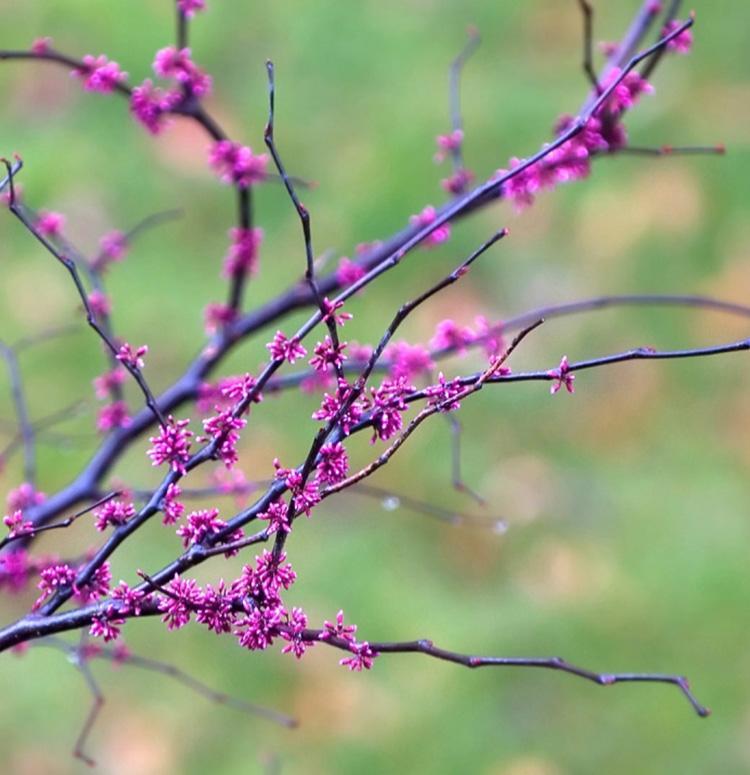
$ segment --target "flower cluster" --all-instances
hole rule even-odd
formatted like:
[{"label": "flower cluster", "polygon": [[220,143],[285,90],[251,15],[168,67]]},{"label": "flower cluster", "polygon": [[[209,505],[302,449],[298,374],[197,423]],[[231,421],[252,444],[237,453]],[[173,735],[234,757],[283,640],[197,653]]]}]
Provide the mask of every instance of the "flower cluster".
[{"label": "flower cluster", "polygon": [[558,367],[548,371],[547,374],[553,381],[550,390],[551,394],[556,394],[564,385],[568,393],[575,393],[574,383],[575,375],[570,372],[570,368],[567,356],[563,356]]},{"label": "flower cluster", "polygon": [[263,238],[263,230],[259,228],[242,228],[238,227],[230,229],[230,247],[224,263],[223,272],[225,277],[233,277],[245,275],[253,275],[257,273],[259,249]]},{"label": "flower cluster", "polygon": [[287,338],[279,329],[274,336],[273,341],[265,345],[269,351],[273,360],[278,361],[286,361],[292,365],[297,360],[304,357],[308,352],[296,337]]},{"label": "flower cluster", "polygon": [[152,446],[147,454],[152,460],[152,465],[158,466],[168,462],[172,469],[184,475],[186,471],[185,464],[190,460],[190,449],[193,433],[185,428],[189,423],[188,419],[177,421],[170,415],[166,424],[160,427],[159,435],[149,438]]},{"label": "flower cluster", "polygon": [[124,524],[135,515],[136,511],[132,503],[118,499],[113,499],[108,501],[100,507],[94,511],[95,524],[96,530],[103,531],[109,526],[118,527]]},{"label": "flower cluster", "polygon": [[145,364],[143,358],[148,352],[148,345],[143,345],[135,349],[128,343],[124,343],[120,347],[115,357],[120,362],[134,369],[142,369]]},{"label": "flower cluster", "polygon": [[209,163],[223,182],[243,188],[260,183],[266,179],[267,173],[268,156],[264,154],[255,155],[250,147],[241,145],[229,140],[220,140],[213,144],[209,151]]},{"label": "flower cluster", "polygon": [[122,71],[117,63],[109,60],[106,56],[102,55],[95,57],[91,55],[85,55],[80,66],[74,69],[71,74],[82,80],[84,89],[106,94],[110,93],[127,80],[128,74]]},{"label": "flower cluster", "polygon": [[394,380],[387,379],[377,388],[371,388],[373,436],[370,443],[374,443],[377,439],[387,440],[400,431],[403,424],[402,414],[407,410],[408,406],[405,399],[408,394],[414,391],[414,386],[410,384],[406,377],[400,377]]},{"label": "flower cluster", "polygon": [[205,97],[211,92],[212,79],[191,60],[191,52],[189,48],[178,49],[174,47],[167,47],[157,51],[153,65],[154,72],[159,77],[166,79],[172,79],[181,85],[187,94],[197,97]]},{"label": "flower cluster", "polygon": [[[422,243],[426,247],[431,247],[439,245],[445,242],[450,238],[451,228],[449,223],[445,223],[432,230]],[[410,217],[410,223],[421,229],[431,226],[437,220],[437,214],[435,209],[432,205],[428,205],[419,213]]]},{"label": "flower cluster", "polygon": [[198,442],[212,439],[218,443],[217,455],[224,463],[227,468],[232,468],[239,459],[236,449],[236,445],[239,440],[239,432],[246,424],[247,420],[242,417],[235,417],[230,409],[219,411],[217,407],[218,414],[203,421],[203,424],[207,437],[199,437]]},{"label": "flower cluster", "polygon": [[181,94],[175,90],[165,91],[155,86],[151,79],[146,79],[138,86],[132,89],[130,101],[130,111],[134,118],[138,121],[153,135],[159,134],[166,126],[165,117],[180,104],[183,98]]}]

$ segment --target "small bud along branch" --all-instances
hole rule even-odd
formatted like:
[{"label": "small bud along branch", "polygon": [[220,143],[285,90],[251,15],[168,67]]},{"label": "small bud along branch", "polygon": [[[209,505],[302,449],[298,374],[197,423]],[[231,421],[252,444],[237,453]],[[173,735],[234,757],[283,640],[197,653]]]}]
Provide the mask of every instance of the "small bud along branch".
[{"label": "small bud along branch", "polygon": [[[317,644],[342,651],[341,665],[355,672],[371,669],[381,655],[415,653],[467,667],[529,667],[561,671],[603,686],[625,681],[675,684],[699,716],[709,715],[681,676],[658,673],[598,673],[558,658],[472,656],[439,648],[429,640],[378,642],[357,639],[357,626],[345,622],[343,610],[320,628],[309,627],[307,612],[286,602],[298,577],[285,553],[324,500],[344,492],[388,499],[452,525],[505,529],[502,519],[476,517],[373,486],[366,480],[390,462],[425,421],[439,414],[451,423],[452,486],[484,506],[484,499],[470,489],[461,476],[460,424],[454,415],[463,402],[500,383],[549,382],[553,393],[564,387],[572,394],[576,373],[633,360],[668,360],[731,354],[750,350],[750,339],[694,349],[657,350],[643,347],[523,372],[511,370],[511,354],[547,319],[618,306],[671,306],[710,309],[749,318],[750,307],[697,295],[601,296],[524,312],[491,325],[483,316],[477,332],[445,320],[428,346],[395,340],[396,332],[417,307],[440,296],[509,231],[498,230],[443,278],[435,281],[425,260],[423,290],[390,314],[390,322],[362,345],[346,342],[340,330],[352,315],[344,307],[356,294],[373,293],[374,282],[406,260],[421,261],[419,251],[445,242],[457,221],[504,198],[520,208],[530,205],[538,191],[588,176],[594,159],[628,153],[647,157],[723,153],[723,146],[638,146],[629,144],[621,118],[652,88],[645,79],[668,51],[687,52],[694,20],[677,21],[678,1],[667,10],[656,43],[638,51],[662,11],[652,0],[643,4],[599,75],[593,67],[593,12],[587,0],[577,0],[583,21],[583,69],[592,88],[576,116],[559,119],[552,139],[527,158],[516,158],[472,189],[463,156],[464,126],[460,108],[460,78],[480,39],[475,29],[449,69],[450,134],[438,136],[438,163],[450,157],[454,175],[442,184],[450,199],[440,207],[427,206],[395,234],[324,275],[314,256],[310,214],[297,193],[302,183],[288,174],[275,137],[275,80],[273,63],[267,60],[268,118],[263,136],[270,158],[230,139],[203,104],[213,79],[192,61],[188,43],[192,18],[206,9],[204,0],[175,0],[176,44],[156,52],[154,74],[171,84],[166,90],[147,80],[135,87],[107,56],[74,58],[53,49],[48,39],[36,42],[30,51],[0,51],[0,60],[44,61],[68,68],[86,90],[127,98],[133,118],[153,135],[163,132],[174,117],[196,122],[210,139],[208,166],[232,189],[235,202],[229,248],[220,274],[227,282],[225,303],[206,307],[206,337],[199,354],[174,383],[157,397],[142,374],[147,346],[134,347],[115,338],[104,275],[111,263],[121,260],[140,232],[176,217],[175,210],[152,215],[127,232],[105,234],[100,251],[89,262],[63,238],[61,215],[30,210],[15,183],[23,163],[5,160],[0,189],[11,213],[68,272],[91,326],[109,354],[108,371],[96,378],[96,396],[108,402],[97,419],[102,441],[74,481],[49,497],[40,492],[34,444],[41,430],[57,421],[54,415],[34,420],[25,396],[18,352],[35,338],[0,348],[8,367],[17,423],[3,459],[16,449],[24,450],[24,482],[9,494],[8,535],[0,540],[0,586],[16,592],[35,585],[39,595],[26,614],[0,629],[0,651],[33,642],[59,649],[72,660],[88,685],[93,703],[76,745],[75,754],[91,765],[85,744],[104,700],[89,663],[96,658],[162,673],[215,702],[292,727],[291,718],[215,691],[174,667],[125,652],[121,630],[135,619],[159,618],[169,631],[194,622],[254,653],[277,643],[297,660]],[[263,396],[300,387],[317,394],[321,404],[303,428],[305,456],[289,468],[270,454],[275,474],[269,482],[244,477],[237,444],[258,413]],[[272,180],[282,183],[300,223],[303,253],[296,265],[304,281],[244,312],[245,291],[258,266],[263,232],[255,223],[254,202]],[[109,560],[142,526],[159,518],[181,547],[153,573],[132,567],[128,581],[113,587]],[[69,561],[32,555],[38,534],[65,529],[88,515],[102,538]],[[147,431],[153,433],[147,455],[161,474],[156,487],[105,486],[107,476]],[[267,358],[256,374],[221,375],[215,383],[207,382],[235,347],[274,327]],[[199,585],[188,573],[211,560],[210,568],[239,555],[243,564],[239,577]],[[435,367],[439,361],[483,354],[483,362],[450,379]],[[121,385],[126,371],[138,386],[144,404],[130,417]],[[381,451],[363,456],[348,440],[365,430]],[[221,466],[212,486],[189,480],[195,470],[215,462]],[[291,313],[304,309],[310,315],[290,336],[278,327]],[[221,518],[213,498],[239,496],[234,514]],[[74,646],[56,636],[80,630],[80,643]],[[186,502],[199,497],[207,508],[187,509]],[[200,432],[184,410],[202,415]],[[502,337],[512,331],[519,332],[508,345]],[[315,344],[302,345],[314,333],[321,337]]]}]

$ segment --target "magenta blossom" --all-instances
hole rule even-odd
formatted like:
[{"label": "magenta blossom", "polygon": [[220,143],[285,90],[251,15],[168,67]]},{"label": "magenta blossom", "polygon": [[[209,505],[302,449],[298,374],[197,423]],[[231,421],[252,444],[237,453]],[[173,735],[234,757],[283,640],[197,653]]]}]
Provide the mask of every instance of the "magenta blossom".
[{"label": "magenta blossom", "polygon": [[[449,239],[451,231],[450,223],[445,223],[436,228],[423,240],[422,244],[426,247],[432,247],[443,243]],[[437,218],[436,210],[433,206],[428,205],[419,213],[410,217],[410,222],[421,229],[429,226],[435,222]]]},{"label": "magenta blossom", "polygon": [[126,371],[121,367],[117,365],[114,369],[94,378],[93,383],[96,396],[100,399],[107,399],[113,391],[117,390],[122,385],[126,378]]},{"label": "magenta blossom", "polygon": [[202,598],[202,592],[194,579],[182,579],[176,574],[173,579],[166,585],[164,595],[159,596],[158,603],[159,610],[163,612],[162,621],[166,623],[169,630],[180,629],[188,623],[191,615],[199,606]]},{"label": "magenta blossom", "polygon": [[93,512],[95,520],[95,526],[97,530],[104,531],[110,524],[114,527],[118,527],[124,524],[135,515],[136,511],[134,505],[129,502],[116,499],[108,501]]},{"label": "magenta blossom", "polygon": [[106,94],[112,92],[127,80],[127,73],[121,71],[119,65],[113,61],[109,61],[107,57],[103,55],[96,57],[87,54],[82,60],[82,64],[72,71],[71,75],[82,80],[84,89]]},{"label": "magenta blossom", "polygon": [[229,305],[220,303],[209,303],[204,310],[204,327],[207,334],[212,335],[219,330],[224,328],[236,320],[237,314],[236,310]]},{"label": "magenta blossom", "polygon": [[129,413],[128,407],[125,401],[118,400],[104,406],[98,411],[96,426],[99,431],[105,433],[116,428],[125,428],[131,425],[132,419]]},{"label": "magenta blossom", "polygon": [[274,336],[273,341],[265,345],[269,351],[273,360],[277,361],[281,361],[285,360],[292,364],[297,360],[305,356],[307,352],[296,337],[287,338],[279,329]]},{"label": "magenta blossom", "polygon": [[89,631],[91,636],[103,639],[105,643],[115,640],[120,636],[120,628],[124,623],[124,619],[112,619],[105,616],[95,616],[92,621]]},{"label": "magenta blossom", "polygon": [[257,273],[259,249],[263,238],[263,230],[259,228],[232,228],[229,233],[231,242],[229,251],[224,262],[223,275],[228,278],[245,275],[253,275]]},{"label": "magenta blossom", "polygon": [[314,355],[309,362],[313,369],[320,372],[324,372],[330,369],[335,370],[341,369],[343,362],[348,357],[342,353],[347,345],[346,341],[335,346],[330,337],[326,336],[322,342],[318,342],[313,351]]},{"label": "magenta blossom", "polygon": [[465,135],[461,129],[456,129],[448,134],[442,135],[437,135],[436,142],[438,149],[434,157],[435,163],[442,163],[449,154],[454,151],[460,149]]},{"label": "magenta blossom", "polygon": [[550,394],[556,394],[561,388],[564,385],[568,393],[575,393],[574,385],[575,375],[570,373],[570,368],[567,356],[563,356],[558,367],[547,372],[547,375],[553,379],[553,382],[550,389]]},{"label": "magenta blossom", "polygon": [[183,100],[183,95],[178,91],[170,91],[166,92],[154,86],[150,79],[146,79],[141,85],[133,88],[130,100],[130,110],[133,116],[152,134],[157,135],[165,128],[166,124],[164,117]]},{"label": "magenta blossom", "polygon": [[177,421],[170,415],[166,425],[160,427],[159,436],[150,437],[151,447],[147,454],[152,460],[152,465],[157,466],[167,462],[176,471],[183,475],[186,473],[185,465],[190,459],[190,449],[193,433],[185,428],[189,423],[188,419]]},{"label": "magenta blossom", "polygon": [[288,506],[283,500],[279,499],[272,502],[265,511],[260,513],[257,517],[261,520],[267,520],[269,524],[267,529],[269,534],[276,532],[290,533],[291,527],[288,517]]},{"label": "magenta blossom", "polygon": [[335,624],[325,619],[322,632],[318,635],[319,639],[325,641],[333,637],[342,639],[347,641],[354,642],[357,629],[357,625],[344,625],[344,613],[342,609],[337,612]]},{"label": "magenta blossom", "polygon": [[340,660],[339,664],[347,667],[351,671],[355,671],[360,672],[364,669],[368,670],[372,668],[374,660],[378,655],[369,645],[367,641],[360,643],[353,642],[349,645],[353,655]]},{"label": "magenta blossom", "polygon": [[186,524],[179,527],[176,534],[181,537],[185,548],[193,544],[200,543],[209,535],[213,535],[218,533],[226,526],[226,522],[218,517],[219,513],[217,509],[195,511],[188,515]]},{"label": "magenta blossom", "polygon": [[432,406],[438,406],[440,412],[447,412],[454,411],[460,408],[460,401],[456,398],[465,390],[457,378],[451,381],[446,380],[443,373],[441,371],[438,375],[438,383],[425,389],[425,393],[431,397],[428,403]]},{"label": "magenta blossom", "polygon": [[[688,54],[691,50],[693,42],[693,35],[691,29],[686,29],[667,43],[667,50],[681,54]],[[664,37],[672,33],[685,23],[677,20],[672,20],[662,30],[661,36]]]},{"label": "magenta blossom", "polygon": [[336,281],[343,287],[348,287],[363,277],[366,273],[365,269],[354,262],[347,257],[342,257],[339,262],[336,272]]},{"label": "magenta blossom", "polygon": [[168,486],[161,504],[161,509],[163,513],[163,525],[170,525],[176,523],[181,517],[184,511],[184,506],[178,499],[182,492],[180,487],[174,483],[170,483]]},{"label": "magenta blossom", "polygon": [[62,214],[50,211],[40,211],[35,227],[38,232],[45,237],[57,237],[61,236],[62,230],[64,228],[65,218]]},{"label": "magenta blossom", "polygon": [[209,163],[223,182],[245,188],[261,182],[266,179],[267,173],[268,156],[266,154],[254,155],[250,147],[240,145],[229,140],[219,140],[209,150]]},{"label": "magenta blossom", "polygon": [[349,466],[348,458],[346,450],[344,446],[341,442],[336,442],[323,445],[319,451],[320,460],[318,464],[316,476],[319,483],[325,485],[332,485],[338,483],[346,477]]},{"label": "magenta blossom", "polygon": [[188,17],[192,17],[197,12],[205,10],[205,0],[177,0],[177,4],[180,11]]},{"label": "magenta blossom", "polygon": [[7,497],[7,504],[9,509],[13,511],[18,510],[23,510],[37,506],[42,504],[46,499],[45,493],[38,491],[28,482],[23,482],[16,488],[10,491]]},{"label": "magenta blossom", "polygon": [[281,636],[284,640],[288,641],[288,645],[283,647],[282,653],[293,653],[297,659],[301,659],[306,650],[314,646],[316,642],[303,639],[304,630],[306,629],[308,621],[307,617],[302,608],[294,607],[288,617],[287,629],[280,632]]},{"label": "magenta blossom", "polygon": [[128,343],[124,343],[120,347],[115,357],[119,361],[129,366],[134,369],[142,369],[145,364],[143,358],[148,352],[148,345],[143,345],[134,350],[132,346]]}]

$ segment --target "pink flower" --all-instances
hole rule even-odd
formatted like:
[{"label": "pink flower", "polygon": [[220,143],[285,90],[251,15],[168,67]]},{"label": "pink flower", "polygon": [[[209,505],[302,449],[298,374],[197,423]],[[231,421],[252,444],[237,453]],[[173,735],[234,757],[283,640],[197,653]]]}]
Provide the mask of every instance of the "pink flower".
[{"label": "pink flower", "polygon": [[222,579],[215,590],[210,583],[205,588],[196,615],[197,621],[207,626],[209,630],[219,634],[231,632],[235,617],[231,598],[228,594],[224,581]]},{"label": "pink flower", "polygon": [[61,589],[70,586],[76,578],[76,571],[67,564],[57,564],[43,569],[40,573],[40,580],[37,586],[42,593],[33,606],[34,610],[38,609],[47,597]]},{"label": "pink flower", "polygon": [[118,611],[123,614],[131,614],[137,616],[141,615],[142,605],[146,597],[142,591],[132,588],[124,581],[122,581],[111,591],[111,597],[115,600],[119,601]]},{"label": "pink flower", "polygon": [[181,494],[181,489],[176,483],[170,483],[165,494],[161,505],[161,509],[163,513],[163,525],[170,525],[176,523],[181,517],[184,511],[184,505],[177,500]]},{"label": "pink flower", "polygon": [[331,485],[335,484],[342,480],[346,477],[349,466],[348,458],[346,450],[344,446],[341,442],[336,442],[323,445],[320,450],[320,462],[318,463],[316,476],[319,483]]},{"label": "pink flower", "polygon": [[233,377],[225,379],[222,384],[221,394],[237,402],[247,400],[248,396],[252,395],[251,403],[260,403],[263,399],[262,392],[255,392],[257,381],[251,374],[247,373],[240,377]]},{"label": "pink flower", "polygon": [[337,312],[345,305],[343,300],[332,302],[326,297],[324,297],[321,304],[323,312],[322,322],[326,323],[332,319],[337,326],[343,326],[345,323],[353,318],[352,314],[347,312],[339,313]]},{"label": "pink flower", "polygon": [[111,393],[122,385],[126,378],[126,373],[124,369],[119,366],[93,379],[93,383],[96,396],[100,399],[108,399]]},{"label": "pink flower", "polygon": [[[218,454],[227,468],[231,468],[238,460],[236,445],[239,440],[239,432],[246,424],[246,419],[234,416],[231,410],[220,410],[218,414],[203,421],[204,430],[211,439],[220,440]],[[207,440],[202,437],[199,441]]]},{"label": "pink flower", "polygon": [[8,537],[14,537],[20,535],[33,533],[33,523],[24,520],[22,510],[15,510],[12,515],[7,515],[3,517],[3,522],[9,530]]},{"label": "pink flower", "polygon": [[127,73],[121,71],[119,65],[113,61],[109,61],[107,57],[103,55],[96,57],[87,54],[82,61],[82,65],[73,70],[71,74],[75,77],[82,79],[84,89],[101,93],[110,93],[127,80]]},{"label": "pink flower", "polygon": [[346,357],[343,352],[347,345],[346,341],[335,346],[330,337],[326,336],[323,342],[318,342],[314,349],[314,355],[309,362],[313,369],[320,372],[325,372],[330,369],[336,370],[341,368]]},{"label": "pink flower", "polygon": [[124,524],[135,515],[136,511],[134,505],[130,502],[114,499],[107,502],[93,512],[95,520],[95,526],[97,530],[103,531],[110,525],[117,527]]},{"label": "pink flower", "polygon": [[378,439],[387,440],[400,431],[403,425],[402,414],[408,407],[404,398],[415,389],[404,377],[400,377],[396,380],[385,379],[380,387],[371,389],[373,407],[372,411],[373,435],[370,443],[374,443]]},{"label": "pink flower", "polygon": [[164,78],[171,78],[177,81],[192,94],[198,97],[207,96],[210,92],[212,84],[212,78],[195,65],[191,58],[191,52],[189,48],[177,49],[173,47],[168,47],[158,50],[152,67],[157,76]]},{"label": "pink flower", "polygon": [[42,492],[36,491],[30,483],[25,482],[20,484],[17,488],[10,491],[7,497],[7,505],[10,510],[25,510],[42,504],[46,499],[46,495]]},{"label": "pink flower", "polygon": [[186,471],[185,464],[189,461],[192,432],[185,428],[190,423],[187,419],[176,422],[170,414],[167,424],[160,427],[159,436],[149,438],[152,446],[147,454],[152,460],[152,465],[157,466],[168,462],[174,471],[184,475]]},{"label": "pink flower", "polygon": [[567,391],[571,394],[575,392],[574,383],[575,379],[575,375],[570,373],[570,368],[567,356],[563,356],[558,367],[547,372],[547,375],[553,379],[553,383],[550,389],[551,394],[556,394],[564,385]]},{"label": "pink flower", "polygon": [[108,297],[102,291],[94,289],[88,296],[88,303],[91,310],[96,317],[102,317],[111,314],[111,303]]},{"label": "pink flower", "polygon": [[431,358],[429,351],[421,345],[412,345],[405,341],[400,341],[392,344],[387,348],[385,354],[390,361],[390,374],[395,379],[401,377],[410,379],[432,370],[435,365]]},{"label": "pink flower", "polygon": [[284,609],[280,607],[256,608],[236,624],[238,628],[234,631],[240,646],[250,650],[263,650],[269,647],[278,633],[278,626],[283,622]]},{"label": "pink flower", "polygon": [[306,629],[308,621],[303,609],[294,607],[288,618],[287,630],[282,630],[280,634],[282,638],[289,643],[282,649],[282,653],[293,653],[297,659],[301,658],[307,650],[315,645],[315,641],[307,641],[303,639],[304,630]]},{"label": "pink flower", "polygon": [[[693,35],[691,29],[686,29],[668,42],[666,47],[670,51],[681,54],[689,54],[692,47],[693,41]],[[676,20],[672,20],[666,25],[662,31],[661,36],[665,37],[673,32],[681,26],[683,22]]]},{"label": "pink flower", "polygon": [[180,629],[188,623],[191,615],[199,606],[202,598],[202,592],[194,579],[182,579],[176,574],[172,580],[166,585],[165,590],[171,594],[159,596],[158,607],[164,614],[161,620],[166,623],[169,630]]},{"label": "pink flower", "polygon": [[454,195],[458,195],[463,193],[474,178],[474,174],[469,170],[461,168],[449,177],[442,180],[441,183],[442,188],[447,192]]},{"label": "pink flower", "polygon": [[197,12],[205,10],[205,0],[177,0],[177,4],[180,11],[188,17],[192,17]]},{"label": "pink flower", "polygon": [[460,354],[464,353],[468,344],[472,342],[474,338],[473,332],[467,327],[461,327],[454,321],[450,319],[446,319],[438,323],[434,336],[430,342],[431,347],[435,349],[442,349],[453,350]]},{"label": "pink flower", "polygon": [[[516,173],[502,184],[502,196],[511,200],[518,211],[533,204],[535,194],[541,186],[539,175],[540,169],[538,162]],[[512,156],[509,162],[509,170],[503,169],[498,170],[496,174],[498,178],[504,177],[522,165],[525,161]]]},{"label": "pink flower", "polygon": [[129,426],[132,422],[126,401],[118,400],[104,406],[98,411],[96,426],[99,431],[105,433],[115,428],[124,428]]},{"label": "pink flower", "polygon": [[464,135],[462,130],[458,129],[448,134],[442,135],[437,135],[436,142],[438,149],[434,157],[435,163],[442,163],[449,154],[454,151],[460,149],[463,141]]},{"label": "pink flower", "polygon": [[497,358],[505,349],[505,341],[502,333],[503,325],[502,323],[491,325],[485,316],[481,315],[475,317],[476,331],[476,338],[481,341],[488,359]]},{"label": "pink flower", "polygon": [[188,515],[186,524],[182,526],[176,531],[178,536],[182,538],[185,549],[192,544],[200,543],[210,534],[217,534],[227,523],[223,520],[218,518],[219,513],[217,509],[195,511]]},{"label": "pink flower", "polygon": [[290,563],[283,564],[286,559],[286,553],[282,552],[277,556],[272,552],[264,549],[262,555],[256,558],[255,576],[263,593],[270,598],[274,597],[282,588],[286,590],[290,588],[297,577]]},{"label": "pink flower", "polygon": [[365,269],[346,257],[342,257],[336,271],[336,281],[343,287],[348,287],[363,277],[366,273]]},{"label": "pink flower", "polygon": [[261,520],[267,520],[269,524],[267,529],[269,534],[276,532],[290,533],[291,527],[288,518],[288,506],[283,500],[279,499],[271,503],[265,512],[260,513],[257,517]]},{"label": "pink flower", "polygon": [[237,313],[231,306],[220,303],[209,303],[204,310],[204,324],[205,330],[208,335],[213,335],[217,330],[222,329],[233,322],[237,317]]},{"label": "pink flower", "polygon": [[183,95],[178,91],[165,92],[155,87],[150,79],[146,79],[141,85],[133,88],[130,101],[130,110],[133,116],[152,134],[159,134],[166,125],[163,117],[176,107],[183,99]]},{"label": "pink flower", "polygon": [[229,231],[231,242],[230,247],[224,263],[223,272],[224,276],[229,278],[244,275],[256,275],[258,267],[258,255],[263,236],[263,230],[259,228],[234,228]]},{"label": "pink flower", "polygon": [[350,643],[350,649],[353,653],[353,656],[341,659],[339,664],[347,667],[351,671],[355,671],[360,672],[364,669],[368,670],[372,668],[374,660],[379,654],[370,648],[368,641],[360,643]]},{"label": "pink flower", "polygon": [[[440,244],[448,240],[450,236],[451,228],[449,223],[445,223],[435,229],[423,240],[422,244],[426,247],[432,247]],[[433,206],[428,205],[418,214],[410,217],[410,222],[421,229],[429,226],[434,223],[437,218],[436,210]]]},{"label": "pink flower", "polygon": [[134,350],[130,344],[124,342],[120,347],[115,357],[119,361],[135,369],[142,369],[145,364],[143,358],[148,352],[148,345],[143,345]]},{"label": "pink flower", "polygon": [[76,601],[84,605],[92,601],[98,600],[109,594],[109,590],[111,579],[111,572],[109,563],[105,562],[95,570],[90,579],[86,582],[79,585],[74,585],[73,590]]},{"label": "pink flower", "polygon": [[[345,380],[339,380],[335,394],[325,393],[319,409],[313,413],[312,418],[321,421],[328,421],[337,416],[343,404],[347,401],[352,389]],[[348,435],[352,426],[358,422],[367,407],[366,399],[361,396],[355,400],[343,414],[339,420],[339,425],[344,434]]]},{"label": "pink flower", "polygon": [[244,188],[261,182],[266,179],[268,158],[267,154],[254,155],[250,147],[240,145],[229,140],[219,140],[209,149],[209,163],[223,182]]},{"label": "pink flower", "polygon": [[325,641],[332,637],[342,639],[347,641],[354,642],[357,629],[357,625],[344,625],[344,614],[343,610],[339,610],[337,614],[335,624],[327,620],[324,621],[323,629],[319,635],[319,639]]},{"label": "pink flower", "polygon": [[[653,93],[654,89],[650,83],[641,77],[639,73],[631,70],[614,89],[604,104],[604,108],[613,113],[619,113],[632,107],[638,100],[642,94]],[[619,78],[622,72],[619,68],[613,68],[602,85],[605,89]]]},{"label": "pink flower", "polygon": [[425,392],[430,398],[429,404],[433,406],[440,406],[439,412],[447,412],[456,410],[460,408],[460,401],[455,398],[463,392],[464,388],[457,378],[451,381],[446,380],[443,373],[441,371],[438,376],[438,384],[426,388]]},{"label": "pink flower", "polygon": [[52,38],[50,37],[42,37],[36,39],[32,42],[31,49],[32,53],[39,55],[47,54],[51,50]]},{"label": "pink flower", "polygon": [[28,582],[30,572],[34,570],[27,553],[24,549],[20,548],[11,551],[7,551],[0,556],[0,588],[7,586],[12,593],[17,593],[23,590],[26,586]]},{"label": "pink flower", "polygon": [[285,360],[292,364],[298,359],[302,358],[308,353],[296,337],[288,338],[278,329],[272,341],[265,345],[274,361],[281,361]]},{"label": "pink flower", "polygon": [[101,236],[100,245],[100,255],[95,263],[95,268],[101,271],[105,268],[108,263],[120,261],[125,255],[129,247],[126,235],[122,232],[118,230],[113,230]]},{"label": "pink flower", "polygon": [[44,237],[60,237],[65,223],[65,217],[60,213],[49,211],[41,211],[35,226],[37,231]]},{"label": "pink flower", "polygon": [[108,618],[104,615],[93,617],[89,632],[91,636],[103,639],[105,643],[115,640],[120,636],[120,628],[124,623],[124,619],[119,618],[117,619]]}]

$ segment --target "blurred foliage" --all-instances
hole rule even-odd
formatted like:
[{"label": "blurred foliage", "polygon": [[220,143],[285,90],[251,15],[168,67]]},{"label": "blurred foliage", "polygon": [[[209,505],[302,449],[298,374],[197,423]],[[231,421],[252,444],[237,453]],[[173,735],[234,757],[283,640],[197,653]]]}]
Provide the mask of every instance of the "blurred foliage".
[{"label": "blurred foliage", "polygon": [[[250,654],[195,627],[169,635],[156,620],[129,625],[125,633],[132,650],[168,660],[223,690],[293,713],[302,723],[293,733],[203,701],[167,679],[95,665],[108,701],[89,746],[103,773],[382,772],[478,772],[496,775],[561,775],[565,773],[738,773],[750,770],[750,660],[747,649],[750,429],[745,356],[698,361],[631,364],[579,375],[576,395],[551,397],[542,383],[486,391],[463,409],[465,476],[511,525],[506,535],[449,526],[351,494],[328,502],[296,532],[289,552],[300,579],[290,598],[318,622],[343,608],[368,639],[431,638],[450,649],[512,655],[561,655],[593,669],[683,672],[715,715],[700,722],[675,689],[633,684],[603,689],[564,675],[521,670],[472,672],[415,656],[383,657],[369,675],[352,675],[337,665],[338,655],[318,647],[299,664],[277,652]],[[408,0],[228,3],[209,0],[210,12],[197,17],[190,37],[195,59],[216,77],[210,107],[232,135],[260,149],[266,110],[264,59],[275,59],[278,83],[277,140],[290,169],[320,185],[304,197],[312,212],[316,250],[351,255],[357,243],[390,235],[425,204],[442,199],[432,155],[435,134],[448,129],[447,65],[461,46],[467,22],[478,24],[484,42],[465,72],[466,162],[481,176],[538,148],[558,114],[575,111],[586,90],[580,66],[580,19],[576,2]],[[426,340],[442,316],[469,323],[480,313],[496,319],[539,305],[599,294],[642,292],[710,293],[743,303],[750,297],[748,200],[750,96],[746,51],[750,6],[697,0],[696,46],[690,58],[670,57],[656,73],[656,92],[627,121],[635,144],[727,142],[727,158],[602,159],[590,181],[553,192],[520,217],[499,206],[456,226],[453,240],[435,252],[420,251],[354,303],[349,338],[372,341],[398,305],[506,223],[513,233],[463,282],[421,309],[404,328],[411,340]],[[23,188],[30,205],[65,212],[73,240],[92,251],[102,233],[164,208],[182,207],[185,218],[148,234],[109,277],[118,331],[132,343],[149,342],[148,377],[159,390],[178,375],[201,342],[203,304],[224,297],[218,270],[234,215],[233,197],[206,169],[206,137],[182,121],[155,141],[130,119],[122,99],[84,93],[62,69],[5,62],[0,67],[2,153],[23,153]],[[84,771],[68,754],[89,706],[89,696],[79,675],[56,652],[34,648],[21,660],[6,654],[0,661],[2,770],[19,774]],[[139,81],[148,75],[155,49],[171,44],[174,32],[169,0],[95,4],[88,0],[28,3],[0,0],[1,46],[24,47],[45,34],[70,53],[108,53]],[[549,322],[514,357],[513,368],[542,367],[638,345],[695,346],[748,335],[745,322],[704,312],[619,310]],[[40,446],[43,490],[52,492],[70,480],[94,448],[91,378],[103,368],[99,347],[81,321],[80,331],[22,356],[27,389],[35,417],[85,396],[88,408],[63,426],[67,442]],[[5,341],[81,317],[67,276],[10,217],[0,218],[0,334]],[[243,447],[243,467],[253,478],[269,476],[272,457],[299,460],[313,431],[311,399],[290,395],[261,405]],[[425,426],[376,484],[451,507],[473,508],[450,488],[447,423]],[[298,224],[280,187],[268,184],[257,196],[257,217],[266,232],[260,277],[249,287],[248,304],[266,299],[303,271]],[[115,579],[160,566],[175,554],[177,539],[155,523],[123,548],[113,568]],[[596,39],[618,37],[638,3],[597,4]],[[117,467],[117,478],[145,485],[158,481],[139,447]],[[256,368],[268,330],[233,354],[224,373]],[[63,540],[70,552],[96,538],[83,520]],[[200,581],[230,572],[217,561],[199,568]],[[5,601],[2,620],[21,614],[28,600]],[[1,476],[6,490],[22,475],[16,460]],[[13,416],[6,381],[0,391],[0,417]],[[372,452],[363,441],[351,445],[359,462]]]}]

